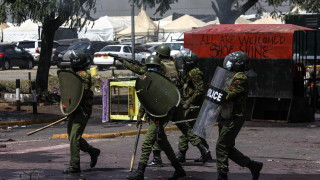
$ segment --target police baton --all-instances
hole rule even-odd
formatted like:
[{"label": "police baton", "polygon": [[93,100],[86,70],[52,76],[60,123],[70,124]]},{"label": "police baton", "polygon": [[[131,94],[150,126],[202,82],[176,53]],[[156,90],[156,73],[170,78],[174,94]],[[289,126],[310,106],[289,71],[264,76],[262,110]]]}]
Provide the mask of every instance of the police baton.
[{"label": "police baton", "polygon": [[69,117],[67,116],[65,117],[64,117],[50,124],[36,130],[32,131],[26,134],[28,135],[28,136],[40,131],[41,131],[52,126],[53,125],[54,125],[67,119]]},{"label": "police baton", "polygon": [[196,118],[192,119],[183,120],[172,122],[174,124],[178,124],[187,122],[196,121]]},{"label": "police baton", "polygon": [[130,167],[129,171],[132,172],[133,167],[136,154],[137,150],[137,148],[139,140],[141,130],[142,126],[142,123],[140,123],[139,126],[136,137],[135,142],[134,149],[130,165]]}]

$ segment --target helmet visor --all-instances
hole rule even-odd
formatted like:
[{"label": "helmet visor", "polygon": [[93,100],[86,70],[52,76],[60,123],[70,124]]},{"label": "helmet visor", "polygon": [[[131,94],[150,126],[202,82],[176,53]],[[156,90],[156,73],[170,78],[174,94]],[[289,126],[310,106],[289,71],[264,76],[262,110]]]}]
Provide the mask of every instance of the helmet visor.
[{"label": "helmet visor", "polygon": [[233,65],[234,58],[233,58],[232,54],[230,54],[226,56],[223,63],[223,67],[228,70],[232,70],[231,69]]}]

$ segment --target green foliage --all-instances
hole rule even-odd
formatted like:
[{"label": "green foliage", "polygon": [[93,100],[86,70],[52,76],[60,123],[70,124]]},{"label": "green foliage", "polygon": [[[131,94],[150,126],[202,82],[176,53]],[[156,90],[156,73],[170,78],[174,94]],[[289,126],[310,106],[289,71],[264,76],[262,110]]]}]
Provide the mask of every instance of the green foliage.
[{"label": "green foliage", "polygon": [[291,1],[295,3],[295,4],[300,6],[302,10],[303,9],[307,11],[307,12],[320,14],[320,1],[318,0],[289,0]]},{"label": "green foliage", "polygon": [[9,15],[13,21],[18,24],[23,23],[26,19],[30,19],[36,22],[40,22],[44,24],[48,19],[55,19],[60,25],[67,21],[70,28],[77,27],[82,28],[85,24],[88,19],[91,19],[90,14],[91,11],[95,12],[95,6],[96,0],[42,0],[22,0],[8,1],[9,0],[0,2],[0,21],[4,22],[8,19]]},{"label": "green foliage", "polygon": [[5,21],[10,17],[16,25],[23,23],[26,19],[30,19],[35,22],[42,22],[41,44],[42,50],[40,54],[36,80],[37,90],[45,92],[48,90],[48,76],[50,65],[50,59],[52,52],[54,32],[64,23],[71,28],[77,28],[81,29],[87,24],[87,20],[91,20],[90,13],[96,11],[95,6],[97,0],[2,0],[0,3],[0,23]]},{"label": "green foliage", "polygon": [[147,0],[133,0],[137,6],[140,7],[145,6],[143,7],[148,7],[153,8],[157,5],[159,6],[156,8],[156,12],[154,14],[158,13],[159,12],[161,16],[167,11],[172,8],[170,6],[176,2],[178,2],[178,0]]}]

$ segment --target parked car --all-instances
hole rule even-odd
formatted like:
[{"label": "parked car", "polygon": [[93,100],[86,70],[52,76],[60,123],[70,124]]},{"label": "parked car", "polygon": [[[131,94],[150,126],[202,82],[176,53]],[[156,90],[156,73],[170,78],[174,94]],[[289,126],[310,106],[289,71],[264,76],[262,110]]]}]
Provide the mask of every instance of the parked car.
[{"label": "parked car", "polygon": [[[106,46],[98,52],[97,51],[94,55],[93,63],[98,66],[98,70],[103,70],[103,68],[108,68],[113,65],[114,58],[109,56],[108,57],[108,53],[111,53],[119,55],[121,57],[129,59],[132,59],[132,50],[131,46],[125,45],[110,45]],[[145,54],[138,52],[135,56],[135,61],[136,59],[137,63],[141,63],[145,61]],[[117,61],[115,63],[116,66],[122,66],[121,62]]]},{"label": "parked car", "polygon": [[148,43],[144,44],[146,45],[142,45],[148,47],[148,51],[149,50],[153,53],[154,53],[156,49],[159,45],[163,44],[163,42],[150,42]]},{"label": "parked car", "polygon": [[144,49],[143,46],[138,46],[135,50],[136,56],[136,60],[137,58],[142,65],[146,64],[145,63],[146,58],[147,60],[147,57],[151,55],[153,53],[150,50],[145,47]]},{"label": "parked car", "polygon": [[58,58],[58,67],[60,67],[60,64],[64,62],[63,57],[67,50],[82,50],[89,58],[92,64],[93,60],[94,53],[99,51],[104,47],[107,45],[113,44],[117,44],[119,42],[111,41],[106,41],[108,42],[102,41],[82,41],[80,42],[76,42],[71,45],[70,46],[68,49],[63,51],[59,53]]},{"label": "parked car", "polygon": [[[56,51],[53,51],[51,63],[53,65],[58,65],[58,62],[63,60],[61,56],[59,57],[59,55],[62,51],[66,51],[70,46],[72,44],[76,42],[85,41],[89,41],[89,39],[85,38],[80,39],[74,38],[76,39],[62,39],[57,41],[59,44],[55,50]],[[60,60],[58,59],[60,58]]]},{"label": "parked car", "polygon": [[171,51],[170,55],[173,56],[174,56],[178,53],[180,53],[180,49],[181,51],[184,47],[184,42],[182,41],[177,41],[173,42],[168,42],[162,43],[169,46],[171,50]]},{"label": "parked car", "polygon": [[146,46],[152,46],[148,49],[152,52],[153,55],[157,54],[155,52],[155,50],[159,45],[164,44],[169,46],[171,50],[171,51],[170,55],[174,57],[176,54],[180,52],[180,50],[184,48],[184,42],[182,41],[176,41],[172,42],[154,42],[146,43]]},{"label": "parked car", "polygon": [[[17,44],[17,46],[21,47],[31,54],[33,57],[35,65],[37,65],[39,61],[40,54],[41,48],[41,41],[39,40],[28,40],[24,41],[19,41]],[[54,52],[56,48],[56,47],[60,44],[56,41],[53,42],[53,47],[52,52]]]},{"label": "parked car", "polygon": [[16,44],[10,43],[1,43],[0,46],[0,65],[2,69],[2,70],[6,70],[10,69],[14,66],[18,66],[21,69],[32,69],[34,66],[34,60],[32,55],[22,48],[17,46]]}]

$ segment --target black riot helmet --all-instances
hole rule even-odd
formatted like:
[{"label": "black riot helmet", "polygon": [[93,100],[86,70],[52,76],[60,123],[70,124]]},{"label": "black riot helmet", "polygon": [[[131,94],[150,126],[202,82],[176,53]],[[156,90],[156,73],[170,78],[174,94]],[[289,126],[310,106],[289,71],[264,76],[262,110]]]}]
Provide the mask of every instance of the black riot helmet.
[{"label": "black riot helmet", "polygon": [[180,52],[177,58],[180,58],[181,57],[183,61],[183,70],[187,72],[192,69],[196,67],[198,67],[198,61],[199,63],[198,56],[190,50],[186,48],[183,48]]},{"label": "black riot helmet", "polygon": [[170,47],[164,44],[160,45],[156,48],[155,52],[156,50],[157,55],[161,56],[165,58],[169,58],[170,57],[170,53],[171,51]]},{"label": "black riot helmet", "polygon": [[151,55],[147,57],[145,64],[148,65],[156,65],[160,66],[161,65],[161,61],[159,57],[155,55]]},{"label": "black riot helmet", "polygon": [[90,62],[87,56],[83,51],[79,50],[68,50],[65,54],[63,58],[65,60],[69,60],[71,65],[71,67],[76,68],[83,68],[87,67],[90,63]]},{"label": "black riot helmet", "polygon": [[161,61],[159,57],[155,55],[152,55],[148,56],[145,63],[148,69],[148,70],[155,71],[159,71],[159,69],[161,65]]},{"label": "black riot helmet", "polygon": [[249,63],[248,56],[245,52],[241,51],[238,51],[231,53],[226,56],[223,63],[223,67],[228,70],[231,71],[237,72],[241,72],[249,70]]}]

